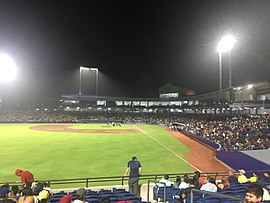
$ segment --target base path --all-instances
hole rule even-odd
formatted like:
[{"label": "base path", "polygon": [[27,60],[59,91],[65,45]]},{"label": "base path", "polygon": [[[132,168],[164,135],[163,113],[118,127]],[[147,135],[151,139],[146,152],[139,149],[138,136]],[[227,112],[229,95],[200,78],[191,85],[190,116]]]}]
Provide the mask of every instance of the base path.
[{"label": "base path", "polygon": [[231,169],[230,168],[222,162],[217,159],[215,155],[215,150],[192,139],[188,137],[177,131],[172,130],[167,127],[164,127],[167,131],[175,137],[190,149],[190,151],[185,155],[184,156],[187,161],[203,172],[225,172]]},{"label": "base path", "polygon": [[110,127],[104,126],[103,125],[104,129],[76,129],[70,128],[73,126],[71,125],[66,125],[64,124],[60,125],[39,125],[31,127],[31,129],[41,131],[58,132],[77,133],[90,133],[88,134],[95,133],[139,133],[141,132],[136,129],[110,129],[114,127]]}]

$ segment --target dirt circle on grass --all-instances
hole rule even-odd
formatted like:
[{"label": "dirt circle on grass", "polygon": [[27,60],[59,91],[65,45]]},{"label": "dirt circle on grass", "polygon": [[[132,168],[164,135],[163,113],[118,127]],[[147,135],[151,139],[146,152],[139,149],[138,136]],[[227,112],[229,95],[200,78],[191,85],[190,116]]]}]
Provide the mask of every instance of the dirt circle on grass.
[{"label": "dirt circle on grass", "polygon": [[177,131],[172,130],[167,127],[164,127],[165,131],[166,130],[175,137],[181,142],[189,148],[191,150],[186,154],[184,155],[185,159],[192,165],[194,170],[198,170],[204,172],[226,172],[231,169],[231,168],[226,165],[215,157],[215,150],[190,138]]},{"label": "dirt circle on grass", "polygon": [[[77,133],[115,133],[140,133],[140,131],[136,129],[109,129],[109,127],[105,129],[76,129],[70,128],[73,126],[71,125],[59,125],[55,124],[57,125],[39,125],[31,127],[31,129],[40,131],[57,132]],[[111,128],[113,128],[112,126]]]}]

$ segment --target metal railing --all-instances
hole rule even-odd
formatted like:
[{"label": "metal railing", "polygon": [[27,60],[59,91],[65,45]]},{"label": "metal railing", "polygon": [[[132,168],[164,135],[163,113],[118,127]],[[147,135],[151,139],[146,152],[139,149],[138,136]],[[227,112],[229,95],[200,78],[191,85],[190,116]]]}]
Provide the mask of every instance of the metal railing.
[{"label": "metal railing", "polygon": [[[71,185],[77,183],[83,183],[86,188],[90,187],[92,183],[101,183],[112,182],[123,185],[125,181],[128,181],[129,176],[102,176],[100,177],[77,178],[67,179],[62,179],[50,180],[52,179],[46,180],[35,180],[38,182],[46,182],[49,187],[51,187],[54,185]],[[156,181],[162,178],[165,174],[146,174],[140,176],[140,180],[147,180],[146,183],[148,180],[152,180]],[[217,177],[226,176],[227,172],[208,172],[204,173],[201,173],[201,177],[211,176],[216,178]],[[176,178],[174,177],[178,176],[182,177],[184,174],[193,175],[193,173],[177,173],[169,174],[170,173],[166,174],[169,175],[171,179]],[[15,185],[21,185],[20,181],[16,181],[12,182],[0,182],[0,184]]]}]

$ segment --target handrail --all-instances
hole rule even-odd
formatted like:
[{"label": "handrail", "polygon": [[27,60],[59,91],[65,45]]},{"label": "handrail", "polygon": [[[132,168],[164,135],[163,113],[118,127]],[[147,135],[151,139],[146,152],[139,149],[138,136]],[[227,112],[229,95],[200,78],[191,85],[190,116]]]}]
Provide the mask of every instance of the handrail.
[{"label": "handrail", "polygon": [[203,195],[205,194],[209,194],[209,195],[217,197],[230,199],[238,201],[241,203],[244,203],[245,202],[244,199],[241,198],[236,196],[222,194],[215,192],[210,192],[202,190],[194,189],[189,190],[192,192],[190,192],[191,198],[191,203],[193,203],[194,197],[193,199],[194,195],[194,192],[199,193]]},{"label": "handrail", "polygon": [[[65,184],[84,183],[85,183],[85,187],[88,188],[89,187],[91,183],[106,182],[120,182],[121,185],[124,185],[124,181],[128,181],[128,176],[102,176],[100,177],[77,178],[61,179],[51,180],[37,180],[37,182],[46,182],[50,188],[53,185]],[[149,179],[156,181],[163,177],[165,175],[169,175],[171,179],[172,178],[176,178],[174,177],[179,176],[181,177],[186,174],[189,175],[193,175],[193,173],[170,173],[172,174],[166,173],[168,174],[145,174],[140,176],[140,180],[151,180]],[[201,172],[201,177],[213,176],[214,177],[222,176],[226,176],[229,174],[226,172]],[[15,185],[21,185],[21,181],[15,181],[11,182],[0,182],[0,184]],[[257,170],[258,173],[264,172],[266,170]],[[246,173],[251,172],[253,171],[246,171]]]}]

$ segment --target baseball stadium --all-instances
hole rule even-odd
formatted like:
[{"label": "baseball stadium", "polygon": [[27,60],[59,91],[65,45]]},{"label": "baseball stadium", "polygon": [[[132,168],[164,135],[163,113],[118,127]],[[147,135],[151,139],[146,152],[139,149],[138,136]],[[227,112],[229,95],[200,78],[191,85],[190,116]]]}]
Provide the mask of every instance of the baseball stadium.
[{"label": "baseball stadium", "polygon": [[[48,202],[59,202],[61,197],[71,193],[74,200],[79,187],[87,190],[86,201],[99,203],[102,197],[109,196],[112,202],[124,201],[141,202],[165,201],[178,202],[175,197],[182,190],[166,183],[167,180],[174,184],[177,177],[181,179],[187,174],[190,178],[190,186],[194,172],[199,172],[201,180],[208,181],[209,176],[214,178],[219,191],[215,193],[200,190],[194,186],[188,195],[188,202],[242,202],[245,195],[245,188],[251,184],[249,180],[244,183],[231,183],[230,187],[225,190],[223,181],[227,180],[229,171],[233,171],[235,177],[240,177],[242,170],[248,179],[256,175],[258,180],[262,177],[269,175],[270,161],[269,103],[267,99],[270,95],[270,84],[266,82],[260,82],[226,89],[202,95],[193,95],[191,90],[181,88],[168,83],[159,89],[159,98],[125,98],[97,96],[80,94],[64,95],[51,106],[32,109],[1,108],[0,115],[0,131],[2,156],[1,184],[9,187],[22,184],[16,175],[18,171],[29,171],[34,175],[35,185],[45,183],[53,192],[49,198]],[[140,195],[136,196],[128,191],[129,176],[125,172],[128,163],[134,156],[141,165],[142,173],[139,179]],[[266,189],[270,186],[270,182],[265,182]]]}]

